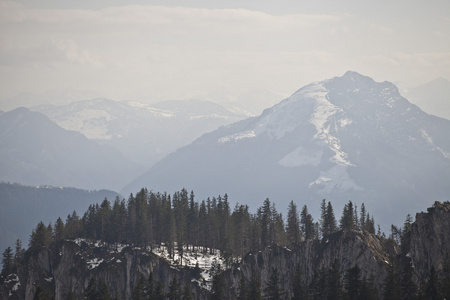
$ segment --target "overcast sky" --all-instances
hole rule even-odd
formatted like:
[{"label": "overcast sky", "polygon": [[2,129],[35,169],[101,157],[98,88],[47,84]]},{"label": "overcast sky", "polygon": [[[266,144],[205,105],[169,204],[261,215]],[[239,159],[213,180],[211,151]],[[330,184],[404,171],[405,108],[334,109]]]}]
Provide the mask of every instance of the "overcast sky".
[{"label": "overcast sky", "polygon": [[210,93],[240,94],[250,90],[269,90],[289,95],[302,86],[311,82],[342,75],[348,70],[356,71],[380,81],[389,80],[404,87],[413,87],[440,77],[450,79],[450,1],[416,0],[339,1],[335,0],[316,1],[233,1],[133,1],[115,0],[39,1],[0,1],[0,100],[25,92],[41,93],[45,91],[69,88],[95,91],[111,99],[148,101],[187,98]]}]

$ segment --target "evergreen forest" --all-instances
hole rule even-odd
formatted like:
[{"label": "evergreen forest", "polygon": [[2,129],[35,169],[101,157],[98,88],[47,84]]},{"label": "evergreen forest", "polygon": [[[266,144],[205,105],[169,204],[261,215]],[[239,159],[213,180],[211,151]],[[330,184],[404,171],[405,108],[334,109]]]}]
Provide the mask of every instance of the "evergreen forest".
[{"label": "evergreen forest", "polygon": [[[448,257],[441,273],[431,268],[429,277],[418,285],[414,283],[411,263],[408,257],[412,217],[408,215],[402,227],[391,226],[391,231],[388,236],[375,226],[375,219],[366,209],[364,204],[357,208],[350,200],[344,207],[340,217],[336,218],[332,203],[323,199],[320,203],[320,216],[316,221],[310,213],[306,205],[300,208],[291,200],[285,217],[268,198],[253,214],[247,205],[237,204],[231,208],[227,194],[196,202],[194,192],[183,189],[171,195],[142,189],[135,195],[130,195],[127,200],[118,197],[112,202],[106,198],[99,204],[92,204],[81,216],[75,211],[64,219],[58,218],[54,224],[39,222],[31,234],[27,250],[18,239],[15,246],[4,249],[2,260],[1,282],[32,256],[45,249],[55,247],[65,240],[82,239],[102,241],[106,245],[131,245],[151,248],[165,245],[170,255],[174,255],[176,249],[180,254],[187,249],[203,253],[213,253],[219,250],[225,264],[214,267],[210,299],[226,299],[226,284],[222,276],[225,271],[249,252],[258,251],[272,245],[287,246],[304,242],[325,239],[339,232],[354,231],[377,236],[394,247],[399,247],[402,254],[391,257],[389,273],[381,289],[376,287],[373,276],[368,278],[361,276],[362,266],[356,265],[341,273],[337,261],[328,269],[323,269],[315,274],[312,281],[305,283],[299,270],[292,279],[291,294],[287,294],[280,286],[281,279],[278,268],[273,268],[269,282],[261,282],[257,273],[249,279],[242,278],[237,293],[237,299],[367,299],[450,299],[450,261]],[[147,278],[142,277],[133,289],[132,299],[192,299],[188,284],[183,286],[175,277],[165,292],[160,284],[151,275]],[[92,278],[85,292],[85,299],[113,299],[118,297],[100,280]],[[52,299],[52,294],[37,287],[34,299]],[[69,294],[67,299],[75,299],[73,294]]]}]

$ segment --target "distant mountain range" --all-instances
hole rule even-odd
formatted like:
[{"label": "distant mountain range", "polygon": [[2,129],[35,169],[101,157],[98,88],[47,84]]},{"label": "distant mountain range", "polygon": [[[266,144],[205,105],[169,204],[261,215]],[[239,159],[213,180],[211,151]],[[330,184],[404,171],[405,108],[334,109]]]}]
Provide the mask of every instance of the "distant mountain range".
[{"label": "distant mountain range", "polygon": [[370,78],[354,72],[348,72],[344,75],[306,86],[278,104],[264,111],[260,116],[247,119],[221,128],[202,137],[164,158],[143,175],[122,189],[123,194],[136,191],[143,187],[158,191],[175,191],[184,187],[194,190],[199,197],[228,193],[231,200],[256,206],[267,197],[284,208],[290,200],[306,204],[316,203],[324,198],[342,204],[350,200],[359,203],[364,202],[384,224],[401,223],[405,216],[398,216],[398,211],[420,211],[428,201],[449,200],[450,191],[450,121],[427,114],[401,96],[396,86],[388,82],[376,82]]},{"label": "distant mountain range", "polygon": [[140,165],[136,170],[137,174],[147,169],[156,162],[177,149],[188,144],[205,133],[247,117],[249,114],[234,113],[220,105],[209,101],[192,100],[174,101],[166,101],[149,105],[136,102],[119,102],[101,98],[75,102],[62,106],[48,105],[34,107],[30,109],[43,113],[60,126],[66,129],[79,132],[87,137],[100,143],[112,146],[118,149],[129,159]]},{"label": "distant mountain range", "polygon": [[27,185],[42,185],[67,186],[88,189],[107,189],[116,190],[136,175],[135,171],[136,166],[121,153],[117,150],[107,145],[100,145],[94,141],[90,140],[78,132],[66,130],[58,126],[43,114],[31,111],[25,108],[19,108],[0,115],[0,181],[15,182]]},{"label": "distant mountain range", "polygon": [[422,210],[422,201],[447,201],[450,190],[450,121],[427,114],[400,95],[397,88],[390,82],[377,82],[355,72],[348,72],[343,76],[310,84],[256,117],[248,117],[249,113],[237,108],[226,108],[213,102],[200,100],[166,101],[150,105],[134,102],[118,102],[101,98],[73,102],[66,105],[46,105],[0,112],[0,180],[30,185],[70,186],[79,188],[120,190],[126,196],[144,187],[157,191],[174,192],[184,187],[194,190],[199,198],[228,193],[231,201],[249,204],[256,207],[267,197],[278,204],[283,211],[290,199],[307,204],[326,198],[338,204],[351,200],[357,203],[363,202],[387,224],[399,219],[396,214],[398,207],[407,205],[411,212]]}]

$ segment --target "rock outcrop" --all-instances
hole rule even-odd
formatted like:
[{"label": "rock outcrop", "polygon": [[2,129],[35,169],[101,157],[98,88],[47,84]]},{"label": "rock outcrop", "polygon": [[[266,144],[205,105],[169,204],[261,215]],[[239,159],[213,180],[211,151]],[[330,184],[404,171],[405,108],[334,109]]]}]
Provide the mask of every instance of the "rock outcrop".
[{"label": "rock outcrop", "polygon": [[201,287],[201,282],[195,281],[192,268],[175,266],[165,259],[147,250],[136,247],[111,247],[95,243],[89,243],[83,240],[65,241],[56,249],[43,250],[37,254],[30,257],[26,265],[19,268],[17,274],[13,274],[8,286],[4,284],[0,299],[9,299],[10,295],[19,299],[33,299],[37,286],[55,295],[55,299],[65,299],[70,292],[74,293],[77,299],[83,299],[91,277],[104,282],[108,287],[111,295],[124,300],[131,299],[131,293],[141,277],[148,278],[151,271],[155,281],[163,283],[163,289],[167,291],[170,283],[175,276],[182,287],[186,284],[190,285],[191,291],[195,299],[207,299],[208,291]]},{"label": "rock outcrop", "polygon": [[408,253],[415,271],[415,280],[419,283],[421,278],[427,278],[430,274],[431,269],[433,266],[436,272],[442,272],[444,265],[446,259],[450,259],[450,202],[435,202],[434,206],[427,209],[427,212],[417,213],[415,222],[412,224],[411,233],[410,252]]},{"label": "rock outcrop", "polygon": [[300,268],[303,280],[308,283],[322,270],[329,270],[335,262],[343,275],[346,270],[357,265],[361,268],[361,276],[367,278],[374,276],[376,287],[381,291],[384,280],[387,274],[387,267],[389,263],[389,256],[398,254],[398,249],[386,240],[371,234],[351,230],[337,232],[326,237],[320,241],[308,241],[288,247],[272,246],[258,252],[248,253],[239,264],[227,272],[226,279],[228,287],[228,298],[235,298],[242,275],[249,280],[254,271],[261,276],[261,281],[263,288],[269,280],[274,268],[278,269],[282,289],[292,296],[292,281],[297,268]]}]

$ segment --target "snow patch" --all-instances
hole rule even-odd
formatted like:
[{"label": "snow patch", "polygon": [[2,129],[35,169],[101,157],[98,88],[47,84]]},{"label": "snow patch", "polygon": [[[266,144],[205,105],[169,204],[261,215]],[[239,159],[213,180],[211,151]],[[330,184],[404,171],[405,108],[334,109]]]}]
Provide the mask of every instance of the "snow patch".
[{"label": "snow patch", "polygon": [[69,130],[73,130],[81,133],[90,139],[100,139],[104,140],[111,139],[112,135],[110,134],[106,123],[112,120],[117,119],[117,117],[103,110],[99,109],[91,109],[85,108],[62,120],[58,120],[57,124],[65,129]]},{"label": "snow patch", "polygon": [[446,159],[450,159],[450,153],[446,152],[440,147],[435,145],[433,140],[424,129],[422,129],[420,130],[422,138],[424,138],[429,145],[433,147],[433,149],[439,151]]},{"label": "snow patch", "polygon": [[317,166],[320,164],[323,154],[323,150],[316,151],[308,150],[301,146],[285,156],[278,162],[281,166],[288,167],[296,167],[304,165],[308,165]]},{"label": "snow patch", "polygon": [[171,263],[172,267],[176,269],[176,266],[184,266],[192,268],[198,267],[201,271],[199,280],[193,280],[203,287],[210,290],[212,286],[212,275],[211,270],[213,266],[219,264],[223,266],[225,265],[225,261],[223,259],[219,250],[215,249],[212,251],[213,255],[209,251],[205,253],[196,248],[196,250],[192,251],[192,245],[183,246],[183,251],[182,256],[178,249],[178,248],[175,244],[173,256],[169,255],[168,248],[164,245],[152,248],[152,252],[158,256],[163,258],[167,260]]},{"label": "snow patch", "polygon": [[165,118],[170,118],[175,117],[175,114],[169,111],[158,109],[155,108],[143,103],[135,102],[127,102],[128,105],[134,108],[141,109],[143,110],[144,109],[152,113],[156,116],[162,117]]},{"label": "snow patch", "polygon": [[321,171],[319,178],[309,184],[309,187],[320,186],[319,193],[322,194],[327,194],[335,192],[342,192],[353,189],[354,190],[364,190],[356,184],[350,177],[348,173],[348,166],[341,165],[337,164],[331,168],[326,171]]},{"label": "snow patch", "polygon": [[100,265],[102,262],[103,264],[104,259],[103,259],[96,258],[92,259],[88,261],[87,262],[88,266],[88,270],[90,270],[94,269]]},{"label": "snow patch", "polygon": [[[337,124],[333,117],[338,112],[344,111],[330,102],[327,97],[328,91],[321,84],[316,86],[315,92],[309,93],[309,96],[314,98],[316,102],[316,105],[312,116],[309,121],[316,127],[317,132],[314,136],[314,138],[319,139],[329,146],[329,147],[335,154],[330,160],[330,161],[343,166],[354,166],[348,159],[348,154],[341,150],[340,140],[330,133],[333,124],[337,131]],[[341,129],[352,122],[348,119],[342,119],[338,121]]]},{"label": "snow patch", "polygon": [[233,141],[236,142],[239,140],[256,137],[256,136],[255,132],[250,130],[251,131],[246,131],[231,135],[219,138],[217,142],[221,144]]}]

